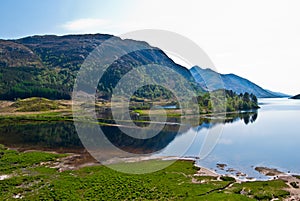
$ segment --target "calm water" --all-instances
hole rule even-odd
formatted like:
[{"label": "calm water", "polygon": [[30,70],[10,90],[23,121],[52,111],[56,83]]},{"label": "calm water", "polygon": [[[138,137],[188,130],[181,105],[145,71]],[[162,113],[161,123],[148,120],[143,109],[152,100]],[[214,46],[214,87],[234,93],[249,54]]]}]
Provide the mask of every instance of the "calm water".
[{"label": "calm water", "polygon": [[79,152],[83,151],[83,147],[72,122],[65,122],[29,121],[9,120],[5,120],[0,122],[0,143],[12,148],[16,148],[22,150],[26,150],[33,149],[54,151],[61,152]]},{"label": "calm water", "polygon": [[[231,168],[247,174],[248,176],[263,179],[264,177],[254,170],[254,166],[262,166],[276,168],[285,172],[300,173],[300,156],[299,152],[300,138],[300,100],[278,99],[260,99],[259,103],[261,107],[255,121],[236,120],[231,123],[219,124],[210,129],[223,128],[221,136],[212,152],[206,158],[198,159],[197,163],[205,167],[209,167],[214,170],[221,173],[226,173],[226,169]],[[201,148],[203,139],[209,134],[208,129],[199,127],[200,128],[191,128],[185,135],[181,135],[169,144],[161,154],[166,155],[176,153],[176,148],[187,138],[195,137],[195,141],[185,155],[190,156],[197,157]],[[229,166],[223,171],[215,167],[217,163],[227,164]]]},{"label": "calm water", "polygon": [[[136,140],[122,134],[118,127],[112,126],[102,126],[102,130],[106,133],[110,141],[116,146],[128,152],[142,154],[147,154],[155,152],[154,156],[182,156],[182,148],[187,141],[193,141],[188,150],[184,152],[186,157],[200,157],[197,161],[198,165],[208,167],[221,173],[225,173],[230,168],[246,173],[250,177],[265,179],[265,178],[253,169],[257,166],[263,166],[275,168],[286,172],[290,172],[300,174],[300,154],[298,154],[300,142],[300,100],[278,99],[260,99],[259,102],[261,107],[256,114],[255,112],[233,115],[225,121],[210,121],[206,118],[200,126],[184,128],[182,133],[176,135],[178,129],[178,125],[174,125],[166,126],[164,130],[157,136],[146,141]],[[22,123],[4,120],[6,121],[0,122],[0,144],[5,144],[6,146],[27,149],[39,149],[52,150],[62,152],[82,152],[84,149],[78,137],[74,126],[72,122],[30,122],[26,121]],[[203,142],[214,130],[221,133],[219,138],[215,145],[213,150],[205,157],[199,153],[203,147]],[[226,170],[221,170],[216,167],[217,163],[227,164]]]}]

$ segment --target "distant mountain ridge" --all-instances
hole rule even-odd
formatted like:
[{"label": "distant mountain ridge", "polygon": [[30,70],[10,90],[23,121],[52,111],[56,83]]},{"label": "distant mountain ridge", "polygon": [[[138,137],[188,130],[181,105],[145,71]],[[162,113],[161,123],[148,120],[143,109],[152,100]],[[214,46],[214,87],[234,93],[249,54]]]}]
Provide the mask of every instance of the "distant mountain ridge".
[{"label": "distant mountain ridge", "polygon": [[290,99],[300,99],[300,94],[290,97]]},{"label": "distant mountain ridge", "polygon": [[193,66],[190,70],[196,81],[197,82],[199,83],[201,87],[209,91],[210,90],[224,89],[231,90],[237,93],[243,93],[247,92],[253,94],[259,98],[269,98],[284,97],[288,97],[289,95],[264,89],[256,84],[246,79],[234,74],[220,74],[216,72],[211,69],[204,69],[198,66]]}]

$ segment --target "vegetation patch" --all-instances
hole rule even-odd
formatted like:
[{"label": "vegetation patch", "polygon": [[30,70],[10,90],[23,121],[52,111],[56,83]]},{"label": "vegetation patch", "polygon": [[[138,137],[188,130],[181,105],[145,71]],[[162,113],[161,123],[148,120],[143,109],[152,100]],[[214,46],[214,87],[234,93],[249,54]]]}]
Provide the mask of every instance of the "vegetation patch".
[{"label": "vegetation patch", "polygon": [[290,185],[294,188],[299,188],[299,185],[295,182],[291,182]]},{"label": "vegetation patch", "polygon": [[54,154],[53,153],[39,152],[34,151],[32,152],[21,152],[21,153],[14,150],[10,150],[5,148],[1,144],[0,151],[0,174],[8,174],[12,173],[17,170],[20,170],[21,168],[25,168],[33,166],[40,163],[40,162],[47,161],[52,161],[64,155]]},{"label": "vegetation patch", "polygon": [[272,180],[270,181],[264,181],[246,182],[239,184],[234,184],[232,188],[228,190],[230,191],[239,194],[243,194],[247,196],[256,200],[267,200],[278,199],[282,199],[288,196],[290,193],[282,189],[288,188],[287,184],[284,181],[280,180]]},{"label": "vegetation patch", "polygon": [[[0,175],[11,174],[12,176],[0,181],[0,200],[12,200],[16,198],[21,198],[25,200],[85,200],[89,199],[96,200],[270,200],[274,198],[282,199],[286,197],[290,194],[283,190],[287,185],[282,181],[277,180],[262,182],[249,182],[238,184],[232,180],[228,181],[222,181],[218,180],[214,177],[198,176],[194,176],[198,169],[192,161],[177,161],[166,168],[149,174],[126,174],[115,171],[105,166],[96,166],[86,167],[76,170],[68,170],[60,173],[57,169],[48,167],[47,163],[40,163],[43,161],[53,161],[65,155],[54,154],[42,152],[35,152],[21,153],[7,149],[1,146],[0,171]],[[155,166],[166,161],[155,160],[138,164],[140,167],[151,166],[152,161]],[[205,182],[193,182],[194,179],[200,181],[205,180]]]},{"label": "vegetation patch", "polygon": [[227,176],[222,176],[219,178],[223,181],[227,181],[234,182],[236,181],[235,178]]},{"label": "vegetation patch", "polygon": [[65,109],[67,107],[57,101],[47,99],[45,98],[34,97],[30,98],[25,98],[27,99],[18,100],[10,106],[16,108],[16,111],[21,112],[31,112],[44,111],[61,109]]}]

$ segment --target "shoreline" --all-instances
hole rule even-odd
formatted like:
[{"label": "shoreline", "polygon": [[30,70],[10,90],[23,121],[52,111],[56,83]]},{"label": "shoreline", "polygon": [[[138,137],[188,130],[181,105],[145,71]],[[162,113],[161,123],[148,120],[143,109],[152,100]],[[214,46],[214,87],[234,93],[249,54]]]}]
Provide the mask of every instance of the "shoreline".
[{"label": "shoreline", "polygon": [[[136,157],[123,157],[107,160],[108,163],[102,164],[93,157],[88,151],[84,149],[78,152],[76,152],[69,150],[66,152],[62,150],[58,151],[46,149],[27,149],[15,147],[11,147],[5,146],[9,150],[14,150],[25,153],[30,152],[38,152],[58,154],[66,154],[66,156],[58,159],[59,160],[64,160],[65,162],[75,164],[75,167],[72,168],[78,169],[86,166],[87,163],[89,167],[91,164],[98,165],[115,164],[124,162],[127,163],[132,163],[144,161],[155,160],[171,160],[178,161],[176,160],[187,161],[192,161],[195,167],[199,168],[202,170],[198,173],[202,176],[229,176],[234,178],[238,181],[244,182],[253,181],[265,181],[277,179],[282,177],[299,176],[300,178],[300,174],[281,171],[277,169],[264,166],[258,166],[252,168],[260,174],[269,178],[265,180],[253,177],[246,178],[248,177],[248,175],[238,170],[232,168],[224,169],[229,165],[225,164],[216,163],[216,168],[223,171],[226,171],[226,173],[219,173],[211,168],[196,164],[197,157],[189,157],[167,156],[157,156],[153,155]],[[244,178],[245,179],[241,179],[237,174]]]}]

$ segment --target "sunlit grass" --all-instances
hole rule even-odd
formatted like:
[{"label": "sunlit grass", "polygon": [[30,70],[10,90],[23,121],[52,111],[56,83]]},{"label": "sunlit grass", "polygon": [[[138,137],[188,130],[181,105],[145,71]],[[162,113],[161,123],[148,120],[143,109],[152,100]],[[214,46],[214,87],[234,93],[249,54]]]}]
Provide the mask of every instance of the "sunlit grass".
[{"label": "sunlit grass", "polygon": [[[41,161],[54,161],[63,155],[41,152],[36,152],[20,153],[12,150],[8,150],[1,146],[0,171],[0,175],[8,174],[12,177],[0,181],[0,200],[12,200],[17,196],[21,197],[26,200],[85,200],[89,199],[96,200],[270,200],[274,198],[282,199],[290,193],[282,189],[287,188],[284,182],[279,180],[260,182],[248,182],[240,184],[236,183],[233,179],[216,180],[216,177],[200,176],[194,176],[198,169],[194,165],[192,161],[177,161],[170,165],[164,169],[148,174],[128,174],[119,172],[111,169],[105,166],[96,166],[86,167],[76,170],[71,170],[60,172],[56,169],[45,166],[40,164]],[[128,168],[144,169],[153,166],[159,166],[168,162],[155,159],[150,161],[134,162],[129,165],[124,163],[118,165]]]}]

